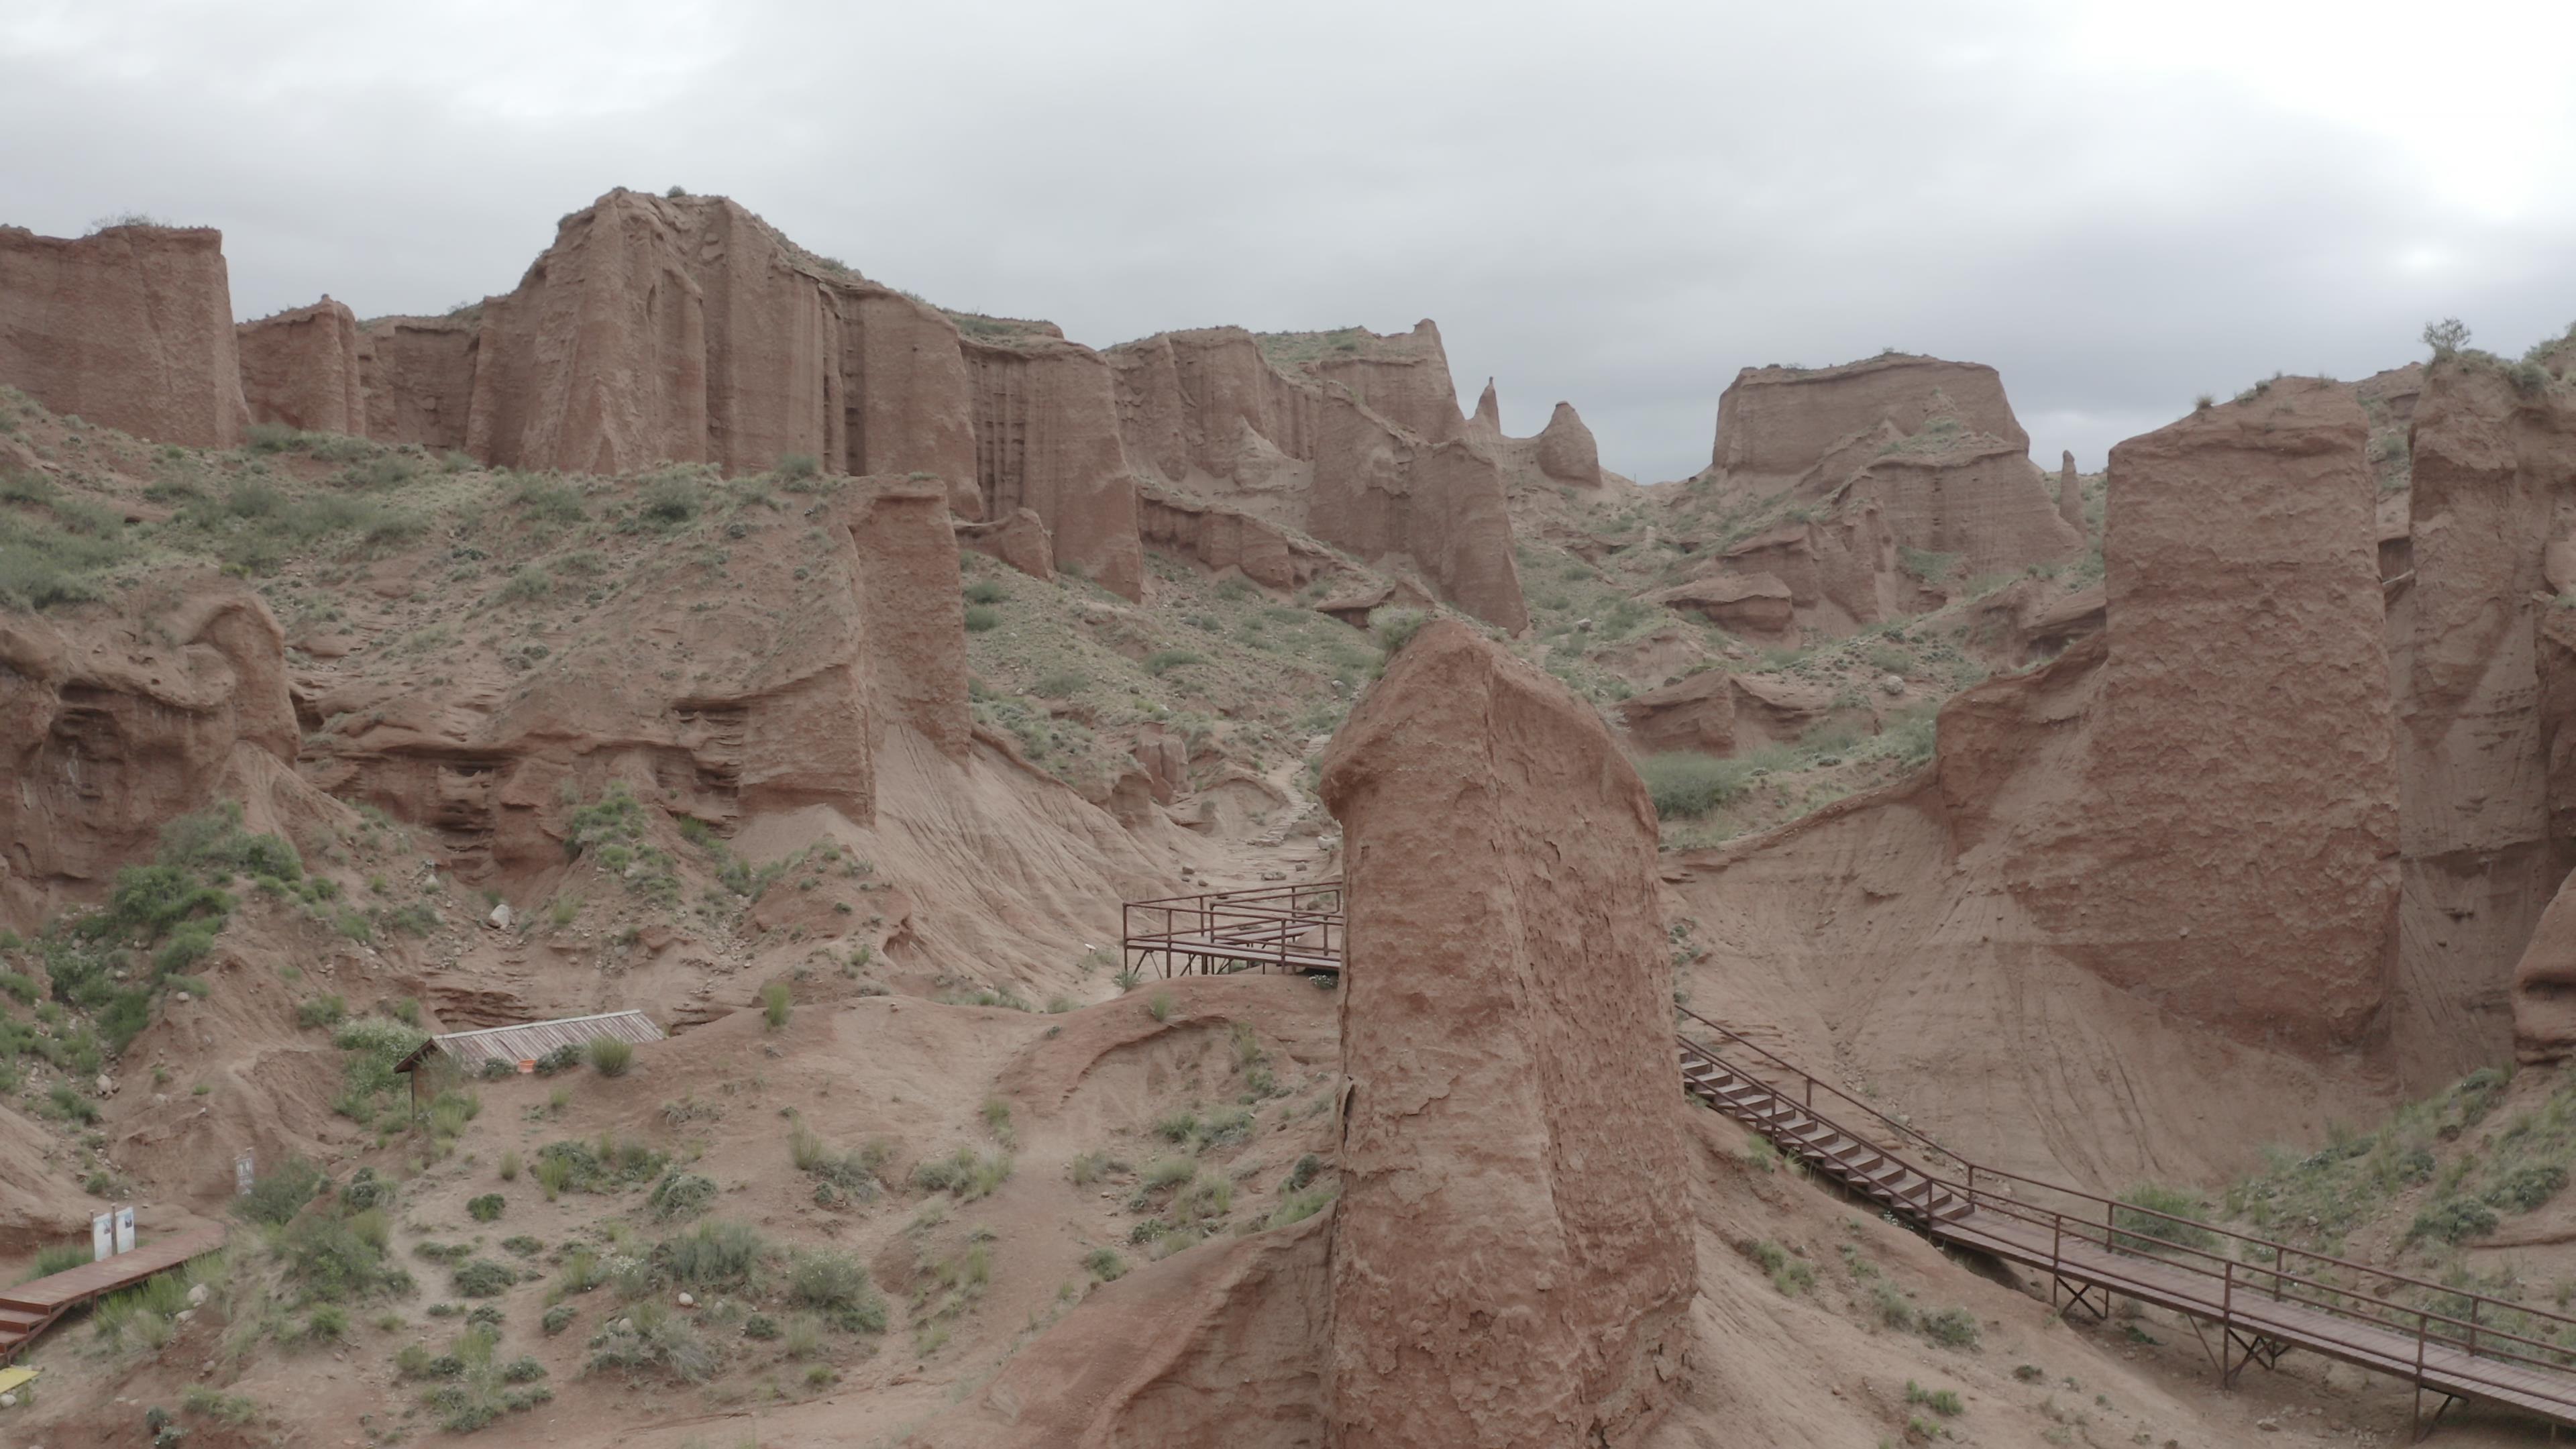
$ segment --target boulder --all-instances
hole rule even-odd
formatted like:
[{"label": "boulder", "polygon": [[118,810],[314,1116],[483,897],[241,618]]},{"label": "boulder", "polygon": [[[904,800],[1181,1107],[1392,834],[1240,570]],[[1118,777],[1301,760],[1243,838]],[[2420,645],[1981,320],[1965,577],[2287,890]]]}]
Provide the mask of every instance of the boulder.
[{"label": "boulder", "polygon": [[349,308],[325,296],[319,302],[237,326],[236,335],[243,389],[251,421],[277,423],[301,430],[368,436],[363,356],[368,344]]},{"label": "boulder", "polygon": [[1709,669],[1621,702],[1619,712],[1637,746],[1646,752],[1691,751],[1722,756],[1734,752],[1735,696],[1725,670]]},{"label": "boulder", "polygon": [[985,522],[959,523],[955,530],[961,546],[997,559],[1030,576],[1043,580],[1054,578],[1052,540],[1044,524],[1033,509],[1017,508],[1004,518]]},{"label": "boulder", "polygon": [[0,382],[19,388],[48,409],[158,442],[217,448],[239,446],[248,424],[221,233],[213,228],[114,225],[77,239],[43,237],[22,228],[0,227]]},{"label": "boulder", "polygon": [[1397,657],[1339,734],[1323,765],[1322,796],[1343,827],[1350,882],[1349,970],[1340,1003],[1346,1094],[1331,1247],[1330,1347],[1324,1399],[1337,1443],[1402,1449],[1637,1444],[1661,1419],[1692,1373],[1693,1256],[1682,1139],[1657,876],[1656,822],[1644,788],[1597,713],[1559,683],[1451,620],[1429,624]]}]

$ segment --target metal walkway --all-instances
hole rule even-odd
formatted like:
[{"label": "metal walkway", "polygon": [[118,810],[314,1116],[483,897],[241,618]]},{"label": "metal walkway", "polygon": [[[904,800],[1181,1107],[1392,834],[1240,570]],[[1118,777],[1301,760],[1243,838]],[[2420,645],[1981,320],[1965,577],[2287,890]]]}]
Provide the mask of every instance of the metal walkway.
[{"label": "metal walkway", "polygon": [[[1975,1163],[1710,1019],[1678,1008],[1681,1085],[1690,1096],[1740,1123],[1819,1175],[1940,1241],[2048,1274],[2053,1307],[2104,1320],[2116,1293],[2184,1315],[2226,1387],[2251,1363],[2269,1370],[2295,1348],[2398,1378],[2415,1389],[2414,1430],[2420,1440],[2454,1404],[2477,1400],[2576,1427],[2576,1317],[2416,1279]],[[1125,946],[1130,971],[1159,961],[1164,975],[1270,968],[1340,972],[1345,941],[1341,881],[1128,903]],[[2428,1417],[2425,1396],[2440,1396]]]},{"label": "metal walkway", "polygon": [[0,1364],[10,1363],[35,1337],[72,1308],[143,1281],[225,1245],[226,1231],[220,1226],[207,1226],[164,1237],[114,1256],[0,1290]]}]

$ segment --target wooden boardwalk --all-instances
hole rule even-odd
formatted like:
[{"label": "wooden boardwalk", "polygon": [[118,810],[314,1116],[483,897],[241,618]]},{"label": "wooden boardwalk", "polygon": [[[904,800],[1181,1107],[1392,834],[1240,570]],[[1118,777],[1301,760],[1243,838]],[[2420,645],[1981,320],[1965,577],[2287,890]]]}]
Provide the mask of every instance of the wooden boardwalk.
[{"label": "wooden boardwalk", "polygon": [[227,1235],[222,1226],[205,1226],[159,1238],[131,1251],[0,1290],[0,1365],[12,1361],[38,1334],[72,1308],[142,1281],[223,1246]]}]

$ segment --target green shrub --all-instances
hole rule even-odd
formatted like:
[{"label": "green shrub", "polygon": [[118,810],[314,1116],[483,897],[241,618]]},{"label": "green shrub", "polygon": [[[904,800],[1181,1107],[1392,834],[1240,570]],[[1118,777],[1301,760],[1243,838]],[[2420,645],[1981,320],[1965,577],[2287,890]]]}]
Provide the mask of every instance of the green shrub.
[{"label": "green shrub", "polygon": [[250,1220],[274,1225],[286,1223],[321,1192],[325,1180],[320,1170],[300,1157],[290,1157],[277,1166],[255,1177],[250,1192],[239,1200],[236,1211]]},{"label": "green shrub", "polygon": [[1177,668],[1206,663],[1204,656],[1188,650],[1174,648],[1159,650],[1147,655],[1142,662],[1143,668],[1151,675],[1160,677]]},{"label": "green shrub", "polygon": [[1923,1334],[1934,1343],[1947,1347],[1971,1349],[1979,1345],[1980,1327],[1975,1315],[1964,1307],[1953,1307],[1922,1315],[1919,1326]]},{"label": "green shrub", "polygon": [[[973,633],[988,632],[998,627],[1002,621],[998,611],[987,606],[971,605],[964,610],[963,623],[966,630]],[[0,578],[0,588],[6,588],[5,578]]]},{"label": "green shrub", "polygon": [[2474,1199],[2454,1198],[2439,1202],[2421,1211],[2411,1225],[2406,1235],[2408,1242],[2430,1236],[2451,1245],[2492,1233],[2500,1220],[2494,1208]]},{"label": "green shrub", "polygon": [[469,1200],[466,1206],[469,1216],[477,1222],[493,1222],[501,1217],[505,1208],[505,1200],[499,1193],[479,1195]]},{"label": "green shrub", "polygon": [[774,1341],[780,1337],[781,1330],[776,1320],[767,1314],[754,1312],[745,1319],[743,1329],[745,1336],[760,1341]]},{"label": "green shrub", "polygon": [[2130,1188],[2113,1217],[2120,1232],[2114,1237],[2115,1246],[2131,1250],[2146,1250],[2159,1243],[2206,1251],[2218,1241],[2217,1234],[2197,1221],[2175,1221],[2203,1217],[2210,1211],[2206,1203],[2191,1193],[2144,1182]]},{"label": "green shrub", "polygon": [[959,1147],[951,1157],[926,1160],[916,1165],[912,1177],[913,1186],[923,1191],[949,1193],[964,1201],[972,1201],[988,1195],[1012,1175],[1014,1163],[1010,1153],[998,1151],[980,1154],[970,1147]]},{"label": "green shrub", "polygon": [[673,1168],[657,1182],[647,1201],[657,1219],[669,1221],[693,1217],[705,1210],[718,1195],[718,1186],[712,1179],[702,1175],[685,1173]]},{"label": "green shrub", "polygon": [[1699,817],[1732,802],[1740,793],[1754,768],[1746,761],[1721,759],[1697,753],[1675,752],[1652,755],[1637,764],[1658,818],[1668,820]]},{"label": "green shrub", "polygon": [[496,1296],[518,1281],[518,1272],[507,1264],[480,1258],[470,1260],[453,1270],[451,1277],[454,1289],[461,1296],[472,1298]]},{"label": "green shrub", "polygon": [[684,474],[664,474],[648,481],[643,489],[641,511],[646,520],[666,526],[684,524],[697,516],[704,506],[704,491],[694,479]]},{"label": "green shrub", "polygon": [[766,1024],[771,1030],[787,1026],[792,1013],[792,991],[785,980],[772,980],[762,988],[763,1011]]},{"label": "green shrub", "polygon": [[1380,648],[1382,657],[1390,659],[1402,650],[1430,619],[1424,610],[1399,607],[1380,607],[1369,615],[1369,632]]},{"label": "green shrub", "polygon": [[186,1390],[182,1403],[185,1412],[218,1420],[226,1424],[237,1427],[249,1424],[259,1415],[259,1404],[246,1396],[225,1394],[206,1385],[192,1385]]},{"label": "green shrub", "polygon": [[865,1267],[849,1254],[827,1251],[799,1257],[789,1275],[789,1295],[793,1301],[827,1314],[848,1331],[882,1332],[886,1325],[889,1313],[883,1297],[875,1291]]},{"label": "green shrub", "polygon": [[2499,1209],[2526,1212],[2537,1209],[2567,1185],[2568,1175],[2566,1168],[2553,1162],[2517,1168],[2481,1197],[2486,1204]]},{"label": "green shrub", "polygon": [[588,1054],[591,1065],[600,1075],[613,1078],[623,1076],[629,1068],[634,1054],[633,1045],[625,1040],[600,1036],[589,1043]]},{"label": "green shrub", "polygon": [[568,1189],[591,1193],[608,1193],[656,1180],[668,1164],[667,1156],[639,1142],[618,1140],[604,1134],[596,1144],[575,1140],[558,1141],[540,1147],[535,1171],[540,1183],[558,1192]]},{"label": "green shrub", "polygon": [[297,1011],[298,1026],[309,1029],[336,1027],[346,1016],[345,1001],[341,996],[334,994],[309,999],[299,1004]]},{"label": "green shrub", "polygon": [[988,605],[1000,603],[1006,596],[1006,590],[998,579],[980,579],[963,586],[963,597],[967,603],[977,605]]},{"label": "green shrub", "polygon": [[1111,1282],[1124,1275],[1128,1270],[1123,1258],[1113,1250],[1105,1247],[1091,1251],[1083,1260],[1086,1271],[1098,1281]]},{"label": "green shrub", "polygon": [[722,1220],[700,1224],[695,1230],[663,1242],[657,1249],[654,1257],[676,1282],[688,1287],[710,1289],[736,1287],[747,1283],[768,1249],[764,1238],[748,1224]]}]

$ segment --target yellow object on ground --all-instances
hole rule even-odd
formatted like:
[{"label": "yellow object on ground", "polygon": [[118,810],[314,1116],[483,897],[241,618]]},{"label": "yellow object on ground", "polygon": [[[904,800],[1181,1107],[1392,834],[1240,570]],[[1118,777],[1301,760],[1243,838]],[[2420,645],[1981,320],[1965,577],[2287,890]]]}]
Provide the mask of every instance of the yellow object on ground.
[{"label": "yellow object on ground", "polygon": [[33,1380],[37,1375],[37,1370],[24,1367],[0,1368],[0,1393],[12,1392]]}]

